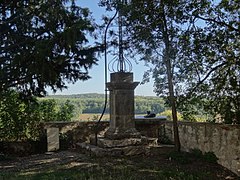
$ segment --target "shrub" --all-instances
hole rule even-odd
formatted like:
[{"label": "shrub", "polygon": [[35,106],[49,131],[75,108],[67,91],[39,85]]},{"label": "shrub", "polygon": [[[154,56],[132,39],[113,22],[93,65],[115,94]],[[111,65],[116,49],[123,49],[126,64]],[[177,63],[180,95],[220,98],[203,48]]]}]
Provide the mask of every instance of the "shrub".
[{"label": "shrub", "polygon": [[[173,118],[172,117],[172,110],[166,110],[163,112],[159,114],[162,116],[166,116],[168,120],[171,120],[171,122]],[[182,120],[182,115],[178,112],[177,111],[178,120]]]},{"label": "shrub", "polygon": [[191,155],[192,153],[194,157],[201,159],[207,162],[213,163],[217,163],[218,158],[216,156],[213,152],[208,152],[204,153],[200,150],[198,149],[194,149],[190,151],[191,153]]},{"label": "shrub", "polygon": [[70,121],[73,116],[73,112],[74,108],[72,104],[68,101],[62,104],[58,107],[55,100],[48,100],[40,101],[33,97],[23,98],[20,93],[10,90],[1,94],[0,95],[0,141],[7,141],[32,140],[36,140],[40,138],[43,133],[43,129],[40,125],[41,122],[52,121],[59,121],[57,120],[66,121]]},{"label": "shrub", "polygon": [[218,158],[216,156],[213,152],[207,152],[203,155],[203,159],[208,162],[213,163],[217,163]]},{"label": "shrub", "polygon": [[24,140],[30,138],[37,138],[35,137],[39,135],[39,133],[38,129],[40,120],[39,115],[37,110],[37,106],[36,99],[32,98],[26,99],[22,99],[21,94],[18,93],[14,91],[9,91],[1,94],[0,103],[0,140]]}]

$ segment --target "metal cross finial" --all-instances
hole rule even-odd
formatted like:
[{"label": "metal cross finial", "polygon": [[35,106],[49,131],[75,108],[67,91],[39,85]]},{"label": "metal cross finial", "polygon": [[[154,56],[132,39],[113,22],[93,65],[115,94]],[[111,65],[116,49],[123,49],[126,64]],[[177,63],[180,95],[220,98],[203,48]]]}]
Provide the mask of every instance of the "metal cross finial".
[{"label": "metal cross finial", "polygon": [[119,41],[118,48],[119,52],[118,53],[118,57],[113,58],[113,59],[109,64],[109,70],[115,72],[130,72],[132,69],[132,65],[130,61],[126,58],[124,57],[123,46],[123,19],[122,14],[121,5],[129,3],[128,2],[128,0],[118,0],[118,4],[117,8],[118,14],[118,35]]},{"label": "metal cross finial", "polygon": [[122,17],[121,10],[119,7],[118,14],[118,20],[119,36],[119,55],[120,71],[122,72],[124,71],[123,64],[124,66],[123,60],[124,62],[123,51],[123,43],[122,28]]}]

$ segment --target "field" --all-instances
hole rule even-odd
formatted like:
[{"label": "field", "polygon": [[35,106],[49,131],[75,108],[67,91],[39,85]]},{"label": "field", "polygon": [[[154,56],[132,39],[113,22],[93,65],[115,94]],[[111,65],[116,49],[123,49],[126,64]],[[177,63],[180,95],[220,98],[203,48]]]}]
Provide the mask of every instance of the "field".
[{"label": "field", "polygon": [[[91,113],[87,114],[83,113],[85,114],[80,114],[78,120],[77,118],[76,121],[86,121],[99,120],[99,119],[101,115],[101,114],[98,113],[94,114],[96,113]],[[102,120],[108,120],[110,119],[110,115],[108,114],[104,114],[102,118]],[[75,121],[75,119],[73,120],[74,121]]]},{"label": "field", "polygon": [[[101,115],[102,114],[96,113],[85,113],[87,114],[83,113],[85,114],[81,114],[80,113],[79,118],[75,119],[72,120],[75,121],[88,121],[99,120],[99,119]],[[110,120],[110,114],[104,114],[102,118],[102,120],[108,120],[106,121]],[[139,116],[143,116],[147,114],[145,114],[136,114]]]}]

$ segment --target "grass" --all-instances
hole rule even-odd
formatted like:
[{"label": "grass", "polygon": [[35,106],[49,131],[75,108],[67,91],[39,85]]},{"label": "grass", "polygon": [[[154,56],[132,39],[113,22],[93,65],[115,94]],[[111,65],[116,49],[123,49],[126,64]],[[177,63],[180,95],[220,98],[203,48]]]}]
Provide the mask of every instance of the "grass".
[{"label": "grass", "polygon": [[[33,180],[96,180],[152,180],[156,179],[165,180],[203,180],[207,178],[210,179],[223,179],[230,174],[227,173],[216,164],[212,164],[210,165],[206,162],[201,161],[201,158],[197,160],[192,161],[191,156],[176,154],[171,154],[152,157],[143,156],[123,157],[96,157],[76,154],[74,160],[73,158],[70,162],[67,154],[62,154],[58,158],[63,159],[67,160],[66,162],[62,162],[58,164],[48,164],[49,159],[45,162],[41,159],[40,160],[43,164],[39,165],[39,164],[29,166],[26,168],[21,167],[21,165],[11,170],[4,171],[0,171],[0,180],[24,180],[28,179]],[[50,156],[47,158],[57,159],[56,157]],[[189,157],[189,160],[185,160]],[[29,162],[33,162],[31,159]]]},{"label": "grass", "polygon": [[135,167],[127,166],[121,165],[123,166],[108,167],[108,169],[100,166],[91,167],[86,169],[81,169],[75,168],[54,170],[49,170],[42,172],[26,173],[6,173],[4,174],[0,173],[0,179],[7,180],[12,180],[16,179],[23,180],[27,179],[40,180],[38,179],[45,180],[59,180],[76,179],[76,180],[80,179],[86,180],[84,179],[111,180],[130,180],[153,179],[183,179],[189,180],[194,179],[202,179],[209,174],[203,173],[193,174],[182,171],[168,169],[156,168],[152,169],[146,167],[139,169]]}]

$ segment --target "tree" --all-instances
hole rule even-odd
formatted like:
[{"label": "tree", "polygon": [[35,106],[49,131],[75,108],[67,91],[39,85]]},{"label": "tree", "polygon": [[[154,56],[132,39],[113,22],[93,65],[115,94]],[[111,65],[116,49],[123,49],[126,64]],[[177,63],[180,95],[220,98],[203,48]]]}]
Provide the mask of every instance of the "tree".
[{"label": "tree", "polygon": [[[179,104],[184,101],[188,103],[192,101],[198,104],[204,102],[204,109],[214,117],[217,115],[221,115],[225,123],[232,123],[234,122],[240,124],[240,88],[240,76],[239,49],[240,45],[239,8],[239,3],[236,1],[229,1],[223,0],[218,3],[211,3],[209,2],[198,7],[188,13],[188,15],[192,17],[192,22],[184,33],[181,34],[180,38],[181,50],[179,54],[181,62],[178,64],[185,64],[185,66],[178,66],[181,70],[182,74],[189,74],[189,76],[184,76],[185,86]],[[197,21],[202,22],[200,26]],[[197,101],[192,99],[200,99]]]},{"label": "tree", "polygon": [[70,121],[73,116],[74,105],[68,100],[59,104],[53,99],[49,99],[45,100],[45,99],[38,100],[37,98],[31,97],[31,99],[23,99],[19,93],[15,91],[8,91],[0,95],[0,140],[5,141],[34,139],[38,139],[43,131],[41,123],[45,122],[54,121]]},{"label": "tree", "polygon": [[18,93],[14,91],[8,91],[0,95],[0,140],[3,141],[22,140],[31,139],[35,139],[39,138],[40,131],[41,131],[39,127],[40,119],[38,108],[35,97],[30,100],[22,99]]},{"label": "tree", "polygon": [[57,121],[59,121],[58,113],[57,102],[56,103],[55,99],[45,99],[47,100],[42,100],[38,102],[38,110],[40,114],[40,118],[42,122]]},{"label": "tree", "polygon": [[[125,48],[129,50],[129,55],[136,56],[136,53],[141,56],[141,60],[151,64],[150,69],[145,75],[146,82],[151,74],[155,80],[155,90],[158,95],[167,96],[169,105],[171,105],[174,122],[175,140],[176,150],[180,149],[177,124],[176,108],[185,109],[192,108],[191,103],[203,104],[205,110],[213,109],[215,114],[219,113],[223,114],[225,119],[232,114],[231,117],[237,119],[240,111],[239,102],[239,88],[240,82],[239,77],[239,24],[237,20],[239,16],[238,12],[239,6],[237,2],[224,0],[217,4],[207,0],[201,1],[194,0],[168,1],[137,1],[133,0],[127,5],[120,4],[123,11],[126,29],[125,36],[129,38],[124,42]],[[118,6],[120,1],[106,1],[101,2],[108,7],[114,6]],[[229,113],[224,115],[224,111]]]},{"label": "tree", "polygon": [[[119,11],[124,17],[124,22],[125,28],[124,35],[129,38],[123,44],[124,48],[129,50],[130,56],[134,51],[141,55],[142,55],[142,59],[152,63],[152,64],[156,65],[154,70],[156,78],[160,75],[162,82],[165,82],[167,86],[163,86],[160,91],[166,95],[167,95],[172,109],[173,122],[174,134],[174,139],[175,147],[176,151],[180,151],[180,144],[177,121],[176,98],[175,99],[173,76],[175,59],[177,51],[176,50],[176,43],[175,39],[177,36],[177,30],[178,26],[175,25],[175,23],[179,24],[178,18],[181,17],[182,21],[184,21],[184,16],[180,14],[182,12],[181,9],[182,4],[178,1],[140,1],[132,0],[131,3],[126,4],[127,1],[114,1],[102,0],[100,4],[107,7],[107,9],[111,9],[112,6]],[[175,15],[174,16],[175,11],[180,11]],[[159,73],[161,67],[162,72]]]},{"label": "tree", "polygon": [[74,115],[73,116],[74,109],[74,105],[69,101],[71,100],[67,100],[65,103],[60,105],[58,115],[58,120],[63,121],[71,121],[71,119],[72,119]]},{"label": "tree", "polygon": [[176,39],[178,35],[178,25],[184,22],[185,18],[181,9],[183,5],[178,1],[135,1],[133,0],[127,8],[124,14],[126,19],[126,26],[128,34],[129,39],[128,40],[129,45],[135,48],[137,52],[143,55],[142,58],[148,62],[150,62],[155,66],[153,70],[153,75],[155,79],[160,81],[160,83],[155,82],[155,86],[161,84],[161,86],[157,86],[157,90],[158,94],[167,95],[172,111],[174,134],[174,139],[175,147],[176,151],[180,151],[180,143],[178,129],[178,121],[176,105],[176,95],[174,91],[174,68],[176,61],[177,48],[177,44]]},{"label": "tree", "polygon": [[79,7],[75,5],[74,1],[66,0],[53,0],[49,1],[43,0],[36,1],[28,0],[18,0],[8,1],[4,0],[0,2],[0,93],[10,88],[16,89],[22,92],[26,95],[31,95],[44,96],[46,93],[46,87],[50,87],[54,91],[60,89],[66,88],[65,82],[75,83],[78,80],[86,80],[90,78],[88,74],[88,69],[97,62],[96,53],[101,50],[101,46],[97,45],[91,46],[88,43],[87,35],[93,35],[97,26],[93,22],[88,9]]}]

